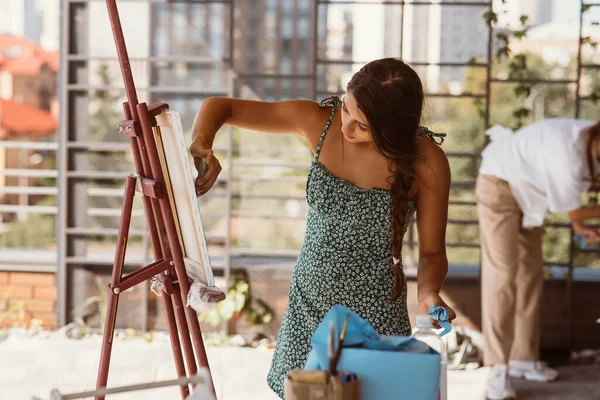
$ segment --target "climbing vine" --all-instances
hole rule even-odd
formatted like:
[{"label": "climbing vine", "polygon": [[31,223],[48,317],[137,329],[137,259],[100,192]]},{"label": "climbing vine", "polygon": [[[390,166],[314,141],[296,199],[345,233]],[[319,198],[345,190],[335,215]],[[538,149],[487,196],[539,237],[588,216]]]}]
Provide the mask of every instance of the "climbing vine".
[{"label": "climbing vine", "polygon": [[[536,72],[530,69],[528,55],[524,53],[515,53],[510,45],[511,39],[522,40],[527,38],[529,15],[520,15],[520,26],[514,30],[498,28],[500,14],[507,11],[502,10],[498,12],[491,10],[482,15],[489,28],[498,30],[495,35],[496,40],[495,63],[507,65],[507,80],[517,83],[512,92],[520,103],[512,112],[512,129],[518,129],[529,121],[532,115],[532,110],[523,104],[525,99],[529,98],[535,84]],[[600,83],[594,81],[591,86],[589,98],[595,105],[600,99]],[[598,48],[598,43],[590,36],[582,36],[580,40],[581,47],[588,46],[595,50]],[[483,103],[480,99],[476,99],[475,104],[481,117],[485,119],[485,108]],[[587,12],[592,6],[583,4],[582,13]],[[600,22],[593,21],[591,26],[599,26]],[[508,0],[502,0],[502,5],[506,4]]]},{"label": "climbing vine", "polygon": [[[498,41],[498,48],[495,55],[497,63],[508,61],[508,74],[507,79],[518,82],[513,91],[517,99],[523,100],[530,96],[532,87],[532,83],[526,81],[532,75],[528,69],[527,55],[523,53],[514,54],[510,46],[510,39],[513,38],[520,40],[526,38],[528,31],[527,24],[529,20],[528,15],[520,15],[520,28],[511,32],[505,31],[497,32],[495,36]],[[531,109],[523,105],[521,105],[511,112],[514,119],[512,128],[517,129],[524,125],[531,115]],[[498,13],[493,11],[489,11],[484,14],[484,19],[492,30],[498,23]],[[506,0],[502,0],[502,4],[506,4]],[[478,107],[482,107],[479,103]]]}]

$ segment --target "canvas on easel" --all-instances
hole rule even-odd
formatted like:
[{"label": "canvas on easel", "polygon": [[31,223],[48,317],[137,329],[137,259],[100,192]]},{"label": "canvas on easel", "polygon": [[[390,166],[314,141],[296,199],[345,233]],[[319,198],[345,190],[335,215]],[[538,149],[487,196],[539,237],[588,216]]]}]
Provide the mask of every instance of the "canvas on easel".
[{"label": "canvas on easel", "polygon": [[193,172],[189,160],[189,152],[187,148],[180,118],[178,112],[168,111],[160,113],[156,118],[157,126],[154,130],[155,136],[171,204],[185,258],[186,270],[189,276],[210,287],[215,286],[213,271],[208,251],[205,233],[203,228],[202,219],[195,192]]}]

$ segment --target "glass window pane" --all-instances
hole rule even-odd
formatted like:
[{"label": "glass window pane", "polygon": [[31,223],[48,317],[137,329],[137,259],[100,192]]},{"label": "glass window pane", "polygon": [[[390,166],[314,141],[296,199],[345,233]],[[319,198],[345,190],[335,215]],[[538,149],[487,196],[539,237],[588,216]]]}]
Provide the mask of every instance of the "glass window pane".
[{"label": "glass window pane", "polygon": [[319,59],[330,60],[340,60],[369,61],[373,59],[400,55],[400,47],[402,19],[402,7],[395,5],[369,4],[321,4],[318,9],[318,19],[319,23],[318,36],[318,53]]}]

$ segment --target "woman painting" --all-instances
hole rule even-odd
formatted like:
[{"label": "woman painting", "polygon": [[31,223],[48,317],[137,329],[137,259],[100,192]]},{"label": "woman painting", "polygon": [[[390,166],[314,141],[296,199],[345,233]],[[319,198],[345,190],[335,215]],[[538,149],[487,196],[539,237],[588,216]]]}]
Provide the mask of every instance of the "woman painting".
[{"label": "woman painting", "polygon": [[[271,388],[282,398],[284,380],[289,370],[303,368],[310,350],[310,339],[318,324],[333,305],[342,304],[360,315],[383,335],[411,335],[406,303],[406,287],[401,261],[402,240],[411,216],[416,210],[419,241],[418,298],[420,312],[426,313],[431,305],[447,306],[439,295],[448,269],[445,247],[445,239],[450,181],[450,168],[445,154],[435,141],[436,135],[419,126],[424,96],[421,81],[413,69],[399,59],[387,58],[367,63],[349,82],[344,100],[333,96],[319,103],[308,101],[257,102],[227,98],[208,98],[198,111],[193,128],[192,155],[207,161],[206,173],[197,182],[198,196],[206,193],[215,182],[221,168],[211,149],[216,132],[223,124],[274,134],[296,133],[307,140],[314,154],[307,181],[308,218],[304,242],[294,268],[288,304],[279,333],[268,381]],[[456,315],[449,309],[452,319]]]}]

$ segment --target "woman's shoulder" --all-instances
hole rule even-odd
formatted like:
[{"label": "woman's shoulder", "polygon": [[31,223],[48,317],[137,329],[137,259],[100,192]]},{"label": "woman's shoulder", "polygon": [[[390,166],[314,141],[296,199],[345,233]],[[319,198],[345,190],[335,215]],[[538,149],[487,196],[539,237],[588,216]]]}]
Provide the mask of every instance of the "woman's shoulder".
[{"label": "woman's shoulder", "polygon": [[420,141],[419,149],[414,167],[416,177],[421,178],[417,180],[429,186],[436,183],[434,182],[439,179],[450,180],[450,168],[448,158],[439,143],[424,137]]}]

